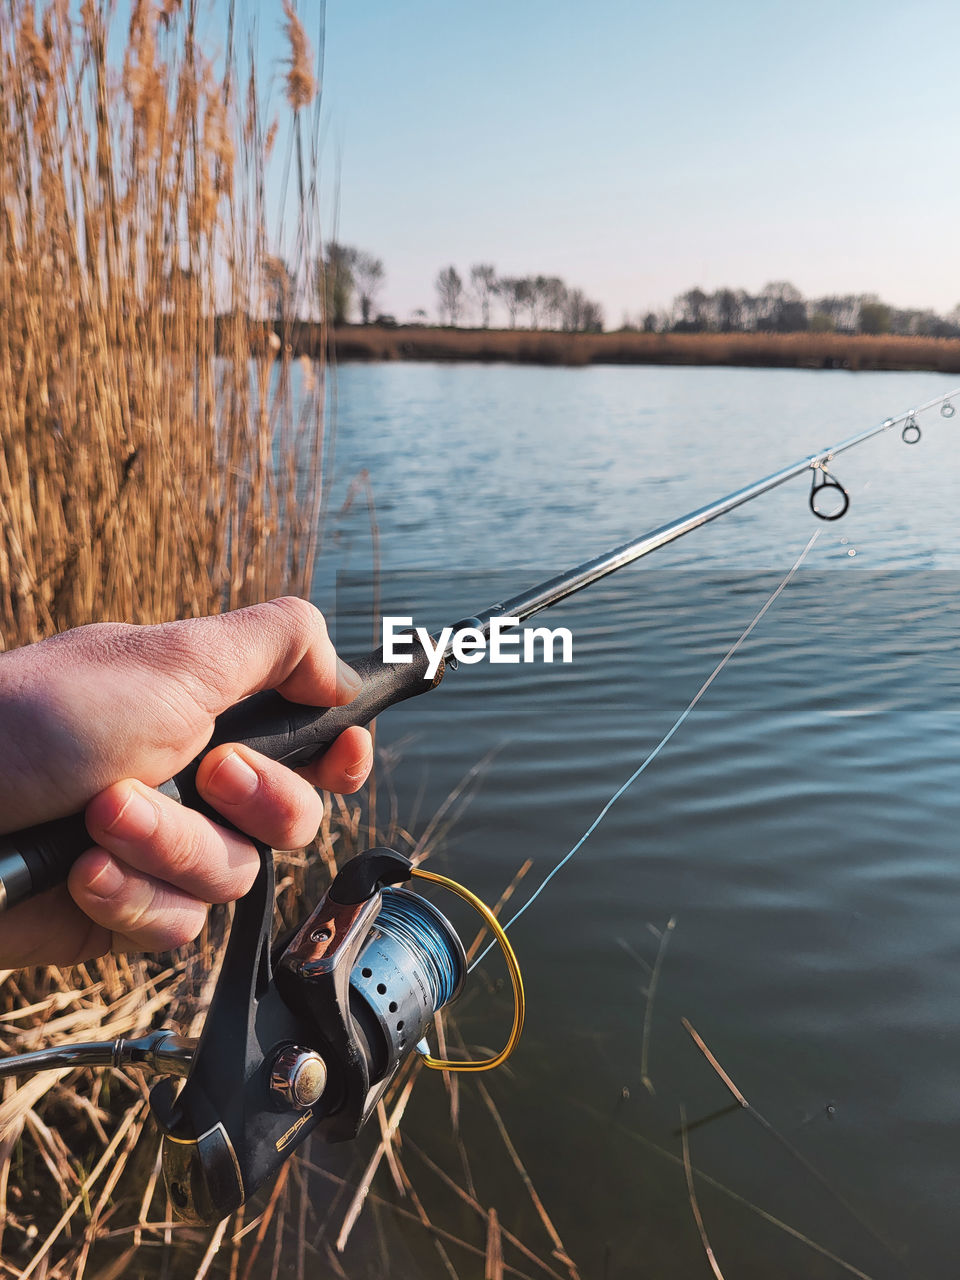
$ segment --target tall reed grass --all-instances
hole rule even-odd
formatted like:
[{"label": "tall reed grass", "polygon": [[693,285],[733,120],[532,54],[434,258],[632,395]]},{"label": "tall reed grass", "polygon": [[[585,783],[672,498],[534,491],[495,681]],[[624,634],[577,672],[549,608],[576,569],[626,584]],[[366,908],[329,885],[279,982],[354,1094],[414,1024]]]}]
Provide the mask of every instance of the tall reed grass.
[{"label": "tall reed grass", "polygon": [[[79,12],[65,0],[53,0],[37,23],[33,4],[10,0],[0,24],[0,292],[3,310],[0,338],[0,633],[6,646],[31,641],[54,630],[104,617],[144,622],[232,607],[284,590],[308,591],[320,534],[324,449],[321,376],[293,408],[289,345],[255,344],[247,316],[262,311],[275,263],[266,228],[265,167],[275,126],[263,122],[254,63],[242,89],[232,46],[216,67],[197,46],[198,8],[168,0],[159,7],[135,0],[121,67],[112,65],[109,9],[86,0]],[[287,22],[295,36],[287,79],[296,138],[315,88],[302,28],[291,10]],[[295,253],[304,256],[318,242],[304,176]]]},{"label": "tall reed grass", "polygon": [[[8,648],[81,623],[107,619],[149,622],[231,608],[286,592],[308,595],[321,537],[329,441],[324,432],[322,365],[312,365],[293,396],[289,330],[293,316],[281,312],[273,343],[248,321],[264,311],[277,269],[267,225],[267,167],[278,124],[264,119],[253,50],[238,60],[233,8],[226,13],[226,48],[216,63],[199,46],[197,4],[133,2],[125,32],[107,3],[54,0],[39,12],[29,0],[9,0],[0,14],[0,639]],[[69,1275],[82,1273],[125,1160],[132,1157],[144,1120],[141,1086],[99,1075],[51,1073],[16,1088],[8,1081],[0,1112],[0,1241],[6,1270]],[[221,914],[195,949],[161,962],[110,956],[71,972],[49,969],[8,974],[0,993],[0,1043],[6,1053],[56,1041],[108,1037],[159,1019],[199,1022],[226,927]],[[306,34],[288,5],[287,131],[300,163],[293,258],[318,252],[314,169],[301,139],[317,94]],[[105,1148],[113,1149],[94,1192],[80,1189]],[[148,1170],[140,1188],[146,1211],[157,1177]],[[119,1113],[126,1118],[108,1143],[107,1132]]]},{"label": "tall reed grass", "polygon": [[[238,41],[233,4],[226,10],[223,52],[212,60],[201,49],[195,0],[133,1],[123,32],[107,0],[51,0],[39,13],[31,0],[6,0],[0,13],[0,645],[11,648],[77,624],[111,618],[144,623],[232,608],[288,591],[309,596],[323,532],[334,438],[325,424],[323,362],[294,369],[298,325],[320,317],[317,80],[305,31],[289,0],[282,0],[289,55],[284,69],[284,120],[265,118],[254,44]],[[555,1262],[545,1263],[478,1199],[459,1128],[460,1092],[448,1078],[452,1147],[464,1173],[457,1179],[422,1155],[472,1226],[452,1232],[433,1223],[400,1160],[397,1131],[417,1068],[410,1062],[381,1109],[382,1139],[350,1204],[343,1185],[320,1216],[315,1181],[338,1180],[308,1149],[259,1201],[210,1233],[174,1223],[159,1180],[159,1137],[148,1121],[146,1082],[118,1070],[52,1072],[4,1084],[0,1106],[0,1276],[60,1278],[166,1275],[345,1274],[333,1245],[333,1217],[344,1198],[339,1244],[346,1246],[377,1167],[385,1159],[411,1219],[447,1274],[457,1275],[449,1251],[466,1253],[470,1274],[523,1274],[510,1257],[542,1275],[577,1275],[539,1201],[534,1202]],[[198,944],[162,958],[109,956],[69,971],[51,968],[0,974],[0,1054],[108,1037],[168,1023],[197,1035],[210,999],[230,913],[216,910]],[[399,825],[395,803],[388,829],[373,833],[359,805],[331,797],[315,854],[278,859],[279,926],[295,924],[341,860],[373,837],[391,842],[423,860],[451,817],[441,811],[417,839]],[[267,175],[278,136],[286,153],[275,157],[286,215],[272,241],[267,224]],[[508,1165],[535,1194],[518,1156],[506,1139]],[[497,1115],[489,1094],[473,1100]]]}]

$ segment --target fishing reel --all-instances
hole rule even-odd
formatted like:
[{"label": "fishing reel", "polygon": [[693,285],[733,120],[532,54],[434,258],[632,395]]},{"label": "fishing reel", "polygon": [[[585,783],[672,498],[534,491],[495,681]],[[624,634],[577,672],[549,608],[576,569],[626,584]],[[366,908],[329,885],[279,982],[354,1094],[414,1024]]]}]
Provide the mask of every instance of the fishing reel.
[{"label": "fishing reel", "polygon": [[[238,902],[217,987],[184,1083],[164,1078],[151,1090],[151,1109],[163,1133],[162,1170],[176,1215],[192,1222],[217,1222],[239,1207],[314,1132],[331,1144],[355,1138],[407,1056],[417,1050],[429,1067],[458,1071],[490,1069],[506,1059],[518,1041],[523,1019],[523,989],[513,952],[493,913],[468,890],[440,876],[414,868],[405,856],[382,847],[359,854],[341,869],[318,905],[289,941],[271,953],[270,934],[274,903],[273,854],[262,848],[260,872],[252,890]],[[440,884],[470,902],[493,930],[507,958],[515,995],[514,1027],[504,1051],[488,1061],[449,1062],[432,1057],[423,1038],[436,1013],[457,998],[468,974],[464,948],[453,926],[428,899],[399,885],[415,876]]]}]

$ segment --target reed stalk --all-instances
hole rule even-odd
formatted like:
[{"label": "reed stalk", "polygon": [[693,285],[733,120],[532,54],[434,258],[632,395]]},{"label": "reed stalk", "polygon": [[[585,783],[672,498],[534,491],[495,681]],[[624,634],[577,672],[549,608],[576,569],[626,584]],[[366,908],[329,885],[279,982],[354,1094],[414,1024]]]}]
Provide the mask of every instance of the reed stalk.
[{"label": "reed stalk", "polygon": [[[325,371],[322,359],[294,364],[301,327],[321,323],[318,82],[306,33],[291,0],[280,0],[288,45],[282,117],[266,118],[253,44],[238,40],[232,0],[218,57],[204,53],[197,0],[132,1],[123,32],[108,0],[52,0],[39,11],[32,0],[4,0],[0,22],[0,649],[20,646],[73,626],[107,619],[146,623],[230,609],[285,593],[310,596],[330,491],[333,438],[324,418]],[[306,1157],[227,1223],[206,1232],[174,1222],[159,1175],[157,1133],[148,1120],[145,1082],[122,1071],[62,1070],[4,1084],[0,1098],[0,1277],[70,1277],[154,1274],[248,1276],[287,1268],[345,1274],[317,1223]],[[108,956],[73,969],[42,968],[0,974],[0,1054],[172,1025],[197,1035],[209,1002],[229,925],[229,910],[216,909],[197,943],[166,957]],[[399,826],[395,809],[385,834],[357,803],[329,796],[316,854],[278,858],[277,928],[295,925],[338,865],[378,833],[423,860],[464,800],[459,790],[419,839]],[[388,1166],[451,1270],[442,1241],[462,1243],[430,1220],[397,1155],[398,1104],[382,1137]],[[491,1207],[466,1248],[494,1274],[518,1274],[502,1256],[514,1241]],[[275,171],[283,173],[279,226],[270,236],[266,193]]]}]

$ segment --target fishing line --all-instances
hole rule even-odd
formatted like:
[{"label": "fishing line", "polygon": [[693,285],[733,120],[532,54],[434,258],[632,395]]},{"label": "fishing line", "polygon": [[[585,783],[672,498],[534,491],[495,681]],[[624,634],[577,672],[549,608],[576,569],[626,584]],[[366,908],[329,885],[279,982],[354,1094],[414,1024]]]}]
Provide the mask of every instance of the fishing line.
[{"label": "fishing line", "polygon": [[398,944],[419,967],[423,978],[429,988],[432,1007],[438,1011],[451,1000],[457,990],[459,975],[457,971],[456,954],[448,939],[449,935],[426,901],[412,894],[384,889],[376,922],[377,930]]},{"label": "fishing line", "polygon": [[[528,899],[502,927],[506,933],[538,898],[553,879],[584,845],[619,799],[625,794],[674,736],[715,680],[748,638],[765,615],[792,580],[822,532],[819,528],[813,534],[788,572],[751,621],[719,662],[674,723],[631,775],[610,798],[581,837],[560,861],[555,865]],[[468,972],[472,972],[496,944],[495,938],[480,953],[469,966]]]}]

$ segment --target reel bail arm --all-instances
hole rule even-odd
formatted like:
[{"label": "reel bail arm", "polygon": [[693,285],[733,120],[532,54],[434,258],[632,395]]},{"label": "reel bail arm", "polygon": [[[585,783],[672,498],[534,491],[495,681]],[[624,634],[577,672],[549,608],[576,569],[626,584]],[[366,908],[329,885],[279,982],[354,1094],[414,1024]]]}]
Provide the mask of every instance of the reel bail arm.
[{"label": "reel bail arm", "polygon": [[168,1029],[161,1029],[136,1037],[121,1037],[114,1041],[86,1042],[39,1050],[0,1059],[0,1079],[47,1070],[88,1066],[131,1066],[161,1075],[187,1076],[197,1042]]}]

